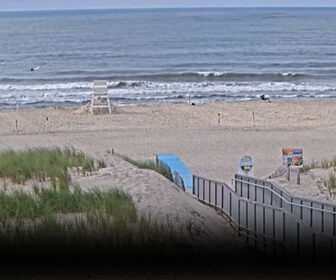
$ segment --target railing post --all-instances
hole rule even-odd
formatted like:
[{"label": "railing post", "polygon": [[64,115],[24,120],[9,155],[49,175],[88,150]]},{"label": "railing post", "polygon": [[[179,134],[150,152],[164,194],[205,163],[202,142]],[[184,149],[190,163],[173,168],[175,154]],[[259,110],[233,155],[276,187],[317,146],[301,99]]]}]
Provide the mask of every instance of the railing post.
[{"label": "railing post", "polygon": [[203,201],[205,201],[205,181],[206,180],[202,179],[203,183]]},{"label": "railing post", "polygon": [[297,184],[300,185],[300,175],[301,171],[300,168],[297,168]]},{"label": "railing post", "polygon": [[224,187],[222,184],[221,188],[222,186],[221,191],[222,189],[222,196],[221,194],[222,199],[221,202],[222,200],[221,204],[221,208],[224,212]]},{"label": "railing post", "polygon": [[300,210],[300,218],[303,219],[303,208],[302,204],[303,206],[303,202],[304,201],[300,200],[300,205],[301,203]]},{"label": "railing post", "polygon": [[256,211],[256,206],[258,205],[254,204],[254,225],[255,241],[255,247],[257,247],[257,226]]},{"label": "railing post", "polygon": [[197,177],[197,197],[199,200],[199,177]]},{"label": "railing post", "polygon": [[310,225],[312,228],[313,224],[313,211],[312,206],[313,208],[313,202],[311,202],[310,205],[311,206],[310,213]]},{"label": "railing post", "polygon": [[265,218],[265,206],[263,206],[263,235],[265,235],[266,231],[266,230],[265,221],[266,223]]},{"label": "railing post", "polygon": [[[333,215],[333,235],[335,235],[336,234],[335,221],[335,212]],[[336,210],[336,209],[334,206],[333,209],[334,213]]]},{"label": "railing post", "polygon": [[238,222],[239,236],[240,234],[240,200],[238,197]]},{"label": "railing post", "polygon": [[240,179],[236,177],[238,176],[236,175],[235,174],[234,181],[234,189],[237,194],[237,179]]},{"label": "railing post", "polygon": [[192,185],[193,195],[195,195],[195,177],[194,174],[192,178],[193,178],[192,182],[193,180]]},{"label": "railing post", "polygon": [[316,261],[316,237],[314,233],[313,232],[312,239],[312,255],[313,263],[317,262]]},{"label": "railing post", "polygon": [[229,213],[231,219],[232,216],[232,194],[230,191],[229,196]]},{"label": "railing post", "polygon": [[209,192],[208,190],[209,196],[209,203],[211,206],[211,183],[212,182],[208,181],[208,186]]},{"label": "railing post", "polygon": [[286,215],[287,214],[283,213],[283,244],[286,240]]},{"label": "railing post", "polygon": [[324,232],[324,213],[323,208],[324,210],[324,204],[322,204],[321,207],[322,208],[321,215],[321,232]]},{"label": "railing post", "polygon": [[217,209],[217,183],[215,183],[215,206]]},{"label": "railing post", "polygon": [[297,255],[299,261],[300,259],[300,225],[301,224],[297,223]]}]

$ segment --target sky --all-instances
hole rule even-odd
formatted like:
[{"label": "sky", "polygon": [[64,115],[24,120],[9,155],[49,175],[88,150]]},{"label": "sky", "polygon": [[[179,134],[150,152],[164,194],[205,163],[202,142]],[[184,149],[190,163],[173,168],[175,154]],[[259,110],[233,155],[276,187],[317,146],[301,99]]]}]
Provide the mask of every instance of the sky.
[{"label": "sky", "polygon": [[13,10],[34,10],[67,9],[84,9],[137,8],[152,8],[175,7],[284,7],[321,7],[325,6],[330,7],[336,7],[336,0],[0,0],[0,11]]}]

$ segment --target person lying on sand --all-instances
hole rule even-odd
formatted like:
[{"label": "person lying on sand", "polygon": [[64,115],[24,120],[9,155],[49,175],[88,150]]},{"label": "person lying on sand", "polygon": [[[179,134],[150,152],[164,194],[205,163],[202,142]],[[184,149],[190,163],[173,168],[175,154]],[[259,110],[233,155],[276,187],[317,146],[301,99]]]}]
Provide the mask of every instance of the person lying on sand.
[{"label": "person lying on sand", "polygon": [[270,99],[271,98],[267,95],[262,95],[260,96],[261,100],[271,102]]}]

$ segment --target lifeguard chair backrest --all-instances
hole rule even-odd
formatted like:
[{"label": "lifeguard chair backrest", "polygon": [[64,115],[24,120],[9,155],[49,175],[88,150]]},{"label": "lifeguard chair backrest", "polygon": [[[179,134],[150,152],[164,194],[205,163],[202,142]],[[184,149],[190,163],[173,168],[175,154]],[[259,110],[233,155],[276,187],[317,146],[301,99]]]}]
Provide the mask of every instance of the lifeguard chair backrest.
[{"label": "lifeguard chair backrest", "polygon": [[108,90],[107,85],[107,81],[105,80],[97,80],[93,82],[93,88],[94,96],[103,96],[107,95]]},{"label": "lifeguard chair backrest", "polygon": [[105,80],[96,80],[93,82],[93,86],[96,87],[107,87],[107,81]]}]

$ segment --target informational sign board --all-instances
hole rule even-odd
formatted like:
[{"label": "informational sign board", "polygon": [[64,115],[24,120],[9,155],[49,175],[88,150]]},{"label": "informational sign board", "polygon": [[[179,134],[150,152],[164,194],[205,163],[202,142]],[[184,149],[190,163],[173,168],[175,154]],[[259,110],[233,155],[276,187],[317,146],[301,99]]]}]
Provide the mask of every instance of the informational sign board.
[{"label": "informational sign board", "polygon": [[303,165],[303,149],[297,148],[284,148],[283,150],[282,148],[283,161],[283,165],[289,166],[293,166],[302,167]]},{"label": "informational sign board", "polygon": [[247,155],[242,157],[239,163],[239,168],[238,173],[241,175],[250,176],[254,176],[254,165],[253,160],[251,156],[250,156]]}]

